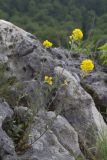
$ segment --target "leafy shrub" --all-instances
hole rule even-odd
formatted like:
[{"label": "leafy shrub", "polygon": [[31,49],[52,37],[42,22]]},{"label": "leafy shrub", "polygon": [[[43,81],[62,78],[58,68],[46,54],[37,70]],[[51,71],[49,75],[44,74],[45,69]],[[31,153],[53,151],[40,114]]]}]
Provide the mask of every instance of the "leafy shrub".
[{"label": "leafy shrub", "polygon": [[102,64],[102,65],[107,66],[107,43],[105,43],[105,44],[98,48],[101,52],[101,54],[99,58]]}]

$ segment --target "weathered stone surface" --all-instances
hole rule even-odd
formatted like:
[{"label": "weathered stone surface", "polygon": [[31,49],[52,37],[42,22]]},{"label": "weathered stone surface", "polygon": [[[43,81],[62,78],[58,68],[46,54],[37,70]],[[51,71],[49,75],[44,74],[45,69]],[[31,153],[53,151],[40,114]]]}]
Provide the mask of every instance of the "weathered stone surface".
[{"label": "weathered stone surface", "polygon": [[2,123],[5,119],[6,118],[8,117],[9,118],[12,116],[13,112],[9,107],[9,106],[4,100],[0,98],[0,127],[2,127]]},{"label": "weathered stone surface", "polygon": [[79,75],[80,71],[79,67],[80,63],[85,56],[81,54],[74,54],[64,49],[59,48],[55,48],[48,50],[44,49],[40,42],[31,34],[10,23],[6,21],[0,20],[0,29],[1,27],[0,34],[1,39],[0,50],[0,57],[1,63],[6,63],[8,68],[7,75],[11,76],[15,76],[19,79],[23,79],[28,80],[35,76],[39,76],[38,75],[40,72],[40,70],[42,74],[54,74],[52,73],[53,71],[55,66],[61,66],[73,72],[74,72],[74,76],[76,71]]},{"label": "weathered stone surface", "polygon": [[99,71],[95,70],[97,71],[93,74],[89,74],[91,75],[86,77],[82,80],[81,84],[82,82],[82,85],[85,89],[93,98],[96,105],[98,109],[102,114],[106,122],[107,122],[107,117],[106,113],[107,107],[107,74],[101,71]]},{"label": "weathered stone surface", "polygon": [[54,133],[57,137],[59,141],[68,151],[74,155],[75,155],[76,159],[78,157],[82,157],[84,160],[84,158],[81,152],[79,147],[78,136],[75,130],[74,129],[64,117],[58,116],[57,117],[54,122],[52,126],[52,129]]},{"label": "weathered stone surface", "polygon": [[[45,55],[49,56],[49,55],[48,51],[46,51],[38,40],[31,34],[14,25],[11,23],[1,20],[0,21],[0,35],[1,39],[0,46],[0,57],[1,63],[7,63],[8,69],[8,70],[7,74],[11,76],[15,76],[19,79],[31,79],[34,72],[39,72],[42,66],[40,65],[43,63],[44,59],[49,59]],[[45,56],[46,58],[44,58],[44,54]],[[42,57],[43,55],[43,59]],[[47,68],[49,68],[48,66]]]},{"label": "weathered stone surface", "polygon": [[71,73],[67,71],[60,67],[55,68],[55,72],[59,75],[63,77],[69,81],[69,85],[66,88],[66,96],[67,97],[63,98],[59,95],[58,99],[58,103],[57,106],[62,107],[62,113],[74,128],[78,133],[81,139],[82,138],[87,144],[91,145],[95,144],[96,137],[99,132],[104,131],[101,129],[107,129],[107,127],[101,115],[97,110],[95,106],[94,102],[92,98],[80,85],[77,80],[73,77]]},{"label": "weathered stone surface", "polygon": [[16,156],[14,145],[12,141],[7,135],[5,132],[4,130],[3,132],[2,125],[3,121],[7,118],[10,118],[11,117],[13,113],[11,109],[10,109],[8,104],[2,99],[0,99],[0,159],[3,160],[15,160],[17,159]]},{"label": "weathered stone surface", "polygon": [[[74,129],[68,122],[65,118],[60,116],[56,117],[55,113],[53,112],[43,112],[41,111],[39,116],[35,117],[35,122],[32,127],[30,135],[31,142],[34,142],[31,149],[30,149],[22,156],[19,157],[21,158],[19,159],[24,160],[30,157],[30,159],[37,158],[35,159],[52,160],[59,160],[64,159],[69,160],[73,160],[78,157],[79,158],[80,156],[83,160],[84,158],[79,148],[78,137],[76,132]],[[37,141],[35,140],[36,138],[37,140]],[[42,134],[43,132],[43,136]]]},{"label": "weathered stone surface", "polygon": [[74,53],[71,51],[65,50],[67,49],[59,48],[53,48],[51,52],[52,58],[53,56],[54,61],[57,61],[59,65],[57,65],[54,67],[59,66],[60,66],[64,68],[69,71],[75,76],[75,73],[79,75],[81,75],[80,67],[80,63],[81,63],[83,59],[86,59],[86,56],[84,54]]},{"label": "weathered stone surface", "polygon": [[[73,141],[74,142],[71,149],[69,150],[66,146],[65,148],[64,144],[67,145],[67,137],[66,132],[64,136],[63,129],[62,128],[62,132],[59,133],[59,135],[58,137],[56,132],[56,134],[54,134],[55,129],[56,131],[57,133],[57,127],[56,122],[54,125],[54,120],[55,119],[57,119],[55,113],[53,112],[45,112],[41,111],[35,119],[35,121],[31,129],[29,143],[33,143],[31,148],[22,156],[20,156],[20,159],[22,160],[26,160],[30,159],[31,160],[35,159],[40,160],[75,160],[72,153],[69,152],[71,151],[75,151],[76,157],[78,152],[80,155],[80,152],[78,144],[78,138],[76,133],[73,128],[72,129],[69,123],[68,125],[68,122],[60,116],[59,118],[60,118],[65,121],[63,121],[63,125],[67,126],[66,129],[69,134],[69,135],[71,138],[70,140],[69,138],[69,143]],[[66,140],[60,139],[60,141],[59,142],[59,137],[63,136]],[[51,129],[52,125],[53,126],[53,132]],[[60,125],[60,122],[57,123]],[[37,141],[35,140],[38,139]],[[70,134],[71,132],[71,136]]]},{"label": "weathered stone surface", "polygon": [[0,54],[4,54],[8,56],[8,55],[10,56],[15,54],[20,56],[24,56],[32,52],[34,48],[35,48],[39,45],[39,41],[36,41],[34,36],[27,32],[26,32],[20,28],[16,26],[9,22],[2,20],[0,20],[0,37],[1,41],[0,46]]},{"label": "weathered stone surface", "polygon": [[[30,97],[32,102],[34,102],[35,108],[44,110],[40,112],[35,117],[34,122],[30,128],[30,132],[29,143],[37,139],[28,150],[19,157],[20,160],[74,160],[76,159],[74,155],[83,157],[84,158],[80,150],[79,140],[88,145],[92,147],[94,145],[95,148],[96,137],[101,130],[107,128],[100,113],[96,109],[94,102],[91,96],[81,87],[80,82],[81,73],[80,70],[80,64],[82,60],[87,57],[82,54],[73,53],[64,49],[58,48],[47,49],[43,48],[42,44],[31,34],[6,21],[0,20],[0,62],[7,66],[6,76],[10,77],[14,76],[21,81],[23,95],[28,94]],[[60,71],[63,74],[59,75],[68,81],[68,86],[65,86],[57,96],[56,100],[52,103],[54,109],[50,108],[51,111],[53,110],[54,112],[48,112],[45,110],[46,105],[44,99],[42,91],[38,91],[39,87],[38,82],[41,84],[44,80],[44,75],[53,76],[58,75]],[[101,103],[106,107],[106,91],[107,75],[102,72],[96,75],[96,72],[89,75],[84,82],[88,84],[89,87],[92,87],[93,92],[98,95]],[[6,160],[12,160],[16,159],[13,144],[11,140],[1,128],[0,129],[1,137],[7,137],[0,141],[0,151],[1,159]],[[27,111],[27,107],[32,107],[26,104],[26,99],[24,102],[25,104],[19,104],[18,108],[15,109],[15,114],[20,117],[24,122],[26,119],[25,112]],[[13,114],[7,104],[6,106],[0,102],[2,104],[0,110],[0,126],[2,126],[2,122],[8,116]],[[19,94],[15,86],[11,86],[12,95],[14,96]],[[41,104],[37,106],[36,100],[38,101],[39,97],[43,98],[42,99]],[[8,145],[4,147],[6,143],[5,139],[8,139]],[[56,118],[55,112],[57,113],[58,108],[59,114]],[[56,66],[55,72],[53,71]],[[19,107],[21,105],[24,107]],[[10,146],[8,151],[8,146]],[[104,76],[104,79],[101,78]],[[59,66],[63,68],[57,67]],[[39,93],[38,95],[37,90]]]}]

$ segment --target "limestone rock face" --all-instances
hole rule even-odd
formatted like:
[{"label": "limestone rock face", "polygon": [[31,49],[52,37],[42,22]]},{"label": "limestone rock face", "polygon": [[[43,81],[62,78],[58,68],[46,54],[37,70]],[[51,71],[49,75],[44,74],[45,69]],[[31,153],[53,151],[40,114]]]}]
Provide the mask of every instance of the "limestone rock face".
[{"label": "limestone rock face", "polygon": [[12,141],[8,136],[4,130],[3,132],[2,126],[3,122],[6,118],[10,118],[11,117],[13,113],[8,104],[2,99],[0,99],[0,159],[5,160],[17,160],[17,159],[14,146]]},{"label": "limestone rock face", "polygon": [[100,71],[98,70],[96,70],[96,72],[85,78],[84,79],[82,82],[82,85],[86,90],[93,98],[98,109],[102,114],[103,115],[106,122],[107,122],[107,117],[106,113],[107,105],[107,73],[104,73],[101,69],[100,67]]},{"label": "limestone rock face", "polygon": [[[0,40],[1,38],[0,45],[0,62],[3,63],[8,63],[7,66],[8,70],[7,74],[8,74],[11,76],[15,76],[19,79],[27,79],[31,78],[34,71],[36,72],[40,71],[41,67],[42,67],[41,64],[47,58],[49,61],[49,58],[47,57],[45,58],[44,55],[46,56],[49,56],[49,53],[44,49],[39,41],[31,34],[25,31],[10,23],[3,20],[0,20]],[[51,60],[51,57],[50,58]]]},{"label": "limestone rock face", "polygon": [[0,62],[6,64],[7,64],[7,73],[5,73],[9,76],[15,76],[19,79],[30,80],[34,75],[35,72],[35,76],[39,74],[41,70],[41,73],[50,74],[54,70],[55,66],[60,66],[65,68],[69,70],[75,74],[76,73],[80,73],[80,71],[79,67],[80,63],[85,56],[81,54],[72,54],[68,51],[64,49],[54,48],[50,50],[48,50],[44,49],[42,45],[37,39],[35,36],[25,31],[9,22],[2,20],[0,20],[0,39],[1,37],[0,46]]},{"label": "limestone rock face", "polygon": [[80,150],[78,141],[78,137],[77,133],[67,120],[63,117],[59,115],[54,122],[52,126],[52,129],[54,133],[57,137],[60,143],[68,150],[72,153],[73,153],[74,156],[78,157],[82,157],[84,160],[84,158]]},{"label": "limestone rock face", "polygon": [[[24,155],[20,157],[22,160],[26,160],[27,158],[33,160],[34,158],[38,160],[61,160],[75,160],[76,157],[82,157],[83,159],[83,156],[79,148],[78,142],[78,138],[77,134],[70,124],[69,124],[65,118],[60,116],[56,117],[55,113],[53,112],[48,112],[40,111],[40,112],[36,118],[35,116],[35,122],[32,126],[32,130],[31,128],[29,143],[31,144],[33,142],[32,148],[27,151]],[[43,134],[41,138],[38,138],[42,135],[40,134]],[[75,155],[75,159],[74,157]]]},{"label": "limestone rock face", "polygon": [[95,144],[96,136],[97,134],[104,130],[107,130],[107,127],[105,123],[104,122],[103,118],[99,112],[97,110],[95,106],[95,104],[91,96],[80,86],[78,82],[73,75],[69,72],[60,67],[57,67],[55,70],[56,73],[61,76],[65,78],[69,83],[69,84],[66,89],[66,95],[65,99],[59,96],[58,99],[58,103],[57,105],[62,108],[62,113],[70,123],[75,129],[78,133],[82,139],[85,139],[85,142],[90,145]]},{"label": "limestone rock face", "polygon": [[[81,80],[80,64],[82,60],[87,57],[82,54],[73,53],[62,48],[45,49],[35,36],[29,33],[6,21],[0,20],[0,64],[3,64],[6,68],[5,75],[10,83],[9,82],[9,87],[12,94],[12,98],[16,97],[17,103],[12,103],[13,111],[9,106],[12,100],[8,101],[9,99],[5,95],[8,104],[0,99],[0,159],[5,160],[17,160],[16,155],[15,148],[12,141],[3,129],[3,122],[6,118],[10,118],[13,114],[20,118],[21,123],[25,123],[29,116],[34,118],[27,130],[29,130],[28,145],[32,146],[20,155],[17,155],[20,160],[76,160],[78,156],[78,158],[83,160],[87,159],[81,149],[81,143],[84,148],[84,144],[91,148],[95,147],[97,135],[104,129],[105,131],[107,127],[101,115],[96,108],[95,104],[98,105],[95,100],[96,100],[93,95],[86,92],[84,86],[81,82],[87,83],[92,89],[99,97],[100,102],[106,107],[106,92],[107,88],[106,83],[106,73],[102,73],[101,77],[105,77],[102,83],[97,76],[96,71],[88,76],[89,80]],[[45,102],[45,98],[43,90],[41,92],[41,88],[45,90],[47,88],[42,88],[44,83],[44,75],[52,76],[54,79],[56,75],[57,76],[62,79],[67,80],[68,85],[62,87],[62,89],[57,95],[55,99],[49,109],[47,103]],[[20,81],[22,87],[18,92],[17,87]],[[12,83],[9,78],[13,79],[11,78],[15,77],[16,81]],[[40,97],[42,98],[39,105],[37,106],[37,103]],[[33,113],[33,110],[37,107],[38,111]],[[29,104],[31,100],[33,103],[33,105]],[[90,75],[92,74],[91,81],[90,80]],[[30,101],[27,99],[30,95]],[[96,75],[93,80],[92,76]]]},{"label": "limestone rock face", "polygon": [[5,119],[5,118],[9,117],[8,118],[12,116],[13,112],[10,108],[8,104],[2,99],[0,97],[0,127],[2,127],[2,123]]}]

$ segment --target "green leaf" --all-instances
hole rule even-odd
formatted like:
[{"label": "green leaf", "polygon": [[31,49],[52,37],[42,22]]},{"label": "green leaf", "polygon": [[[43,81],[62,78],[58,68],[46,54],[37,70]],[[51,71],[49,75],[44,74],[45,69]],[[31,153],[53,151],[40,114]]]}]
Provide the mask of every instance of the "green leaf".
[{"label": "green leaf", "polygon": [[101,60],[107,59],[107,53],[103,53],[100,57]]},{"label": "green leaf", "polygon": [[107,43],[106,43],[97,49],[102,50],[103,50],[107,51]]}]

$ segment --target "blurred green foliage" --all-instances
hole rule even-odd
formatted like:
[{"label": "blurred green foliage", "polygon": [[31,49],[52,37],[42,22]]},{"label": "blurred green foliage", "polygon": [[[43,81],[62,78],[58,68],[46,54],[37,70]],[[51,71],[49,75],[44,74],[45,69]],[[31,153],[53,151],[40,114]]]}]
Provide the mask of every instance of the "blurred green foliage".
[{"label": "blurred green foliage", "polygon": [[46,39],[48,39],[54,43],[55,45],[59,46],[63,45],[66,46],[67,36],[71,34],[72,29],[77,28],[79,28],[78,27],[82,29],[84,33],[84,39],[88,37],[90,34],[95,42],[99,39],[101,39],[104,43],[107,39],[107,35],[106,37],[107,31],[107,0],[68,0],[70,1],[64,0],[0,0],[0,18],[3,19],[7,20],[30,32],[34,34],[42,41]]}]

